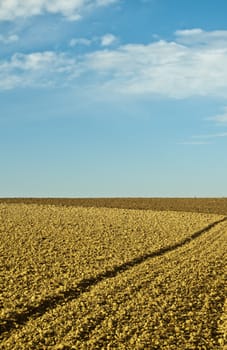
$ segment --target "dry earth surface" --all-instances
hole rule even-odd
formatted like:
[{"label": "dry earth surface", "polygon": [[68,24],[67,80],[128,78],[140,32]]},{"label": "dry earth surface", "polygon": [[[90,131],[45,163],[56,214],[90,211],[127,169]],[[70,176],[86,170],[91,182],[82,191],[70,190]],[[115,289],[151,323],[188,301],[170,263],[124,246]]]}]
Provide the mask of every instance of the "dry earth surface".
[{"label": "dry earth surface", "polygon": [[0,202],[0,349],[126,349],[225,349],[226,313],[226,295],[225,282],[227,221],[224,210],[226,202],[221,204],[216,214],[212,213],[210,204],[200,214],[193,203],[186,204],[186,199],[179,205],[167,211],[172,204],[167,199],[166,210],[162,201],[150,210],[147,202],[128,199],[137,209],[122,209],[126,202],[111,203],[113,208],[104,208],[103,198],[95,207],[89,207],[92,202],[74,203],[64,200],[37,200],[29,199],[20,201],[11,199]]},{"label": "dry earth surface", "polygon": [[145,209],[163,211],[169,210],[174,211],[184,211],[216,214],[227,215],[227,198],[0,198],[0,203],[13,203],[36,204],[44,205],[45,204],[50,204],[60,206],[104,207],[109,208],[138,209],[143,210]]}]

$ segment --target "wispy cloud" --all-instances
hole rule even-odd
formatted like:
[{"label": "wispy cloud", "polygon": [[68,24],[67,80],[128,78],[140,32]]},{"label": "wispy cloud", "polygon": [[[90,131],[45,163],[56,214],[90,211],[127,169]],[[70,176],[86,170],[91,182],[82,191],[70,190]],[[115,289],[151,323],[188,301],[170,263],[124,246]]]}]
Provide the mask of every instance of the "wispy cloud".
[{"label": "wispy cloud", "polygon": [[114,35],[110,33],[108,33],[102,36],[95,36],[88,39],[89,38],[72,38],[69,43],[70,46],[73,47],[81,45],[85,46],[89,46],[92,44],[99,45],[103,47],[107,47],[110,46],[118,41],[118,38]]},{"label": "wispy cloud", "polygon": [[64,54],[58,54],[46,51],[41,53],[23,54],[14,54],[9,61],[0,62],[0,89],[5,90],[18,87],[37,86],[44,86],[42,87],[61,85],[64,80],[66,81],[70,78],[71,74],[76,75],[76,61],[73,59],[68,57]]},{"label": "wispy cloud", "polygon": [[1,35],[0,33],[0,43],[6,44],[10,44],[15,42],[19,40],[19,39],[18,35],[14,34],[8,35]]},{"label": "wispy cloud", "polygon": [[72,47],[79,46],[83,45],[81,46],[90,46],[92,42],[92,40],[85,38],[72,38],[69,43],[69,45]]},{"label": "wispy cloud", "polygon": [[180,142],[177,144],[186,145],[205,145],[212,144],[215,139],[219,138],[223,138],[227,137],[227,132],[220,132],[222,133],[207,134],[197,135],[193,135],[191,138],[191,140]]},{"label": "wispy cloud", "polygon": [[209,118],[210,119],[220,124],[224,124],[226,123],[227,125],[227,107],[224,107],[224,112],[220,114],[213,116],[215,117]]},{"label": "wispy cloud", "polygon": [[178,142],[177,144],[182,145],[206,145],[211,144],[211,142],[199,141],[186,141],[182,142]]},{"label": "wispy cloud", "polygon": [[177,42],[171,42],[160,40],[147,45],[139,44],[123,45],[114,50],[104,50],[97,51],[86,56],[83,60],[87,63],[87,68],[99,74],[106,75],[106,80],[107,86],[121,92],[131,94],[143,94],[152,95],[156,94],[172,98],[185,98],[193,96],[219,96],[227,98],[227,46],[214,47],[208,43],[204,46],[191,45],[184,45]]},{"label": "wispy cloud", "polygon": [[[0,89],[18,86],[20,81],[24,85],[24,76],[26,71],[26,81],[33,86],[38,85],[43,81],[43,77],[47,75],[49,84],[53,78],[54,83],[64,84],[68,81],[76,86],[79,75],[82,81],[84,76],[86,84],[105,89],[106,93],[112,93],[132,95],[144,95],[149,96],[158,95],[165,98],[182,99],[195,96],[221,97],[227,100],[227,42],[223,44],[227,31],[205,32],[199,29],[176,32],[176,41],[171,41],[158,40],[149,44],[130,44],[117,46],[113,48],[106,46],[91,52],[78,55],[73,52],[69,53],[39,52],[21,55],[16,53],[9,61],[0,61],[0,76],[5,78],[0,83]],[[216,38],[216,46],[208,40],[202,45],[197,45],[201,33],[207,38]],[[71,46],[79,44],[89,45],[89,40],[79,38],[71,42]],[[226,122],[227,116],[226,109],[223,114],[213,118],[220,122]],[[190,44],[178,42],[180,37],[190,37]],[[38,59],[34,81],[34,67],[30,63]],[[4,81],[18,82],[4,85]],[[104,43],[110,45],[111,37]],[[19,68],[14,64],[19,61]],[[111,2],[98,2],[104,4]],[[61,80],[63,73],[65,78]]]},{"label": "wispy cloud", "polygon": [[195,29],[183,30],[178,30],[175,32],[176,40],[179,43],[187,45],[192,45],[207,46],[207,45],[216,47],[220,47],[227,44],[227,31],[225,30],[216,30],[208,32],[203,30],[199,28],[193,28]]},{"label": "wispy cloud", "polygon": [[109,46],[116,42],[117,41],[117,37],[112,34],[108,33],[110,34],[107,34],[101,37],[101,45],[104,46]]},{"label": "wispy cloud", "polygon": [[208,134],[200,135],[196,135],[192,136],[192,138],[197,139],[209,139],[220,138],[227,137],[227,132],[220,132],[222,133]]},{"label": "wispy cloud", "polygon": [[47,13],[56,14],[60,14],[70,20],[79,20],[85,11],[96,9],[94,8],[107,6],[118,2],[118,0],[63,0],[28,0],[24,1],[12,0],[2,0],[0,3],[0,20],[7,21],[13,21],[18,18],[23,18],[40,15]]}]

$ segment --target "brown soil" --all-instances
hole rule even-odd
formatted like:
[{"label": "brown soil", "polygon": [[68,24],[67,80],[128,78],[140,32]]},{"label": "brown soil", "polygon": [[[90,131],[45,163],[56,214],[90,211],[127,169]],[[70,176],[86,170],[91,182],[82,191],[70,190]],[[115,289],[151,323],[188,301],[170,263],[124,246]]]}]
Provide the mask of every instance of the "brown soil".
[{"label": "brown soil", "polygon": [[140,209],[146,209],[162,211],[170,210],[173,211],[182,211],[206,213],[212,213],[216,214],[227,215],[227,198],[0,198],[0,203],[13,203],[36,204],[43,204],[41,205],[50,204],[60,206],[104,207],[111,208]]}]

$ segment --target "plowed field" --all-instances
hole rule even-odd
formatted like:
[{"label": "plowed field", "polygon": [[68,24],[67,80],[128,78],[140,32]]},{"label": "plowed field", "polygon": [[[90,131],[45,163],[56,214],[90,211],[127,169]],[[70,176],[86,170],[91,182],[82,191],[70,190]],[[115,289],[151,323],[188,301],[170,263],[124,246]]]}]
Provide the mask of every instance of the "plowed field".
[{"label": "plowed field", "polygon": [[186,212],[97,208],[28,204],[11,204],[1,203],[0,211],[0,349],[129,349],[224,349],[225,317],[225,279],[227,220],[223,215]]}]

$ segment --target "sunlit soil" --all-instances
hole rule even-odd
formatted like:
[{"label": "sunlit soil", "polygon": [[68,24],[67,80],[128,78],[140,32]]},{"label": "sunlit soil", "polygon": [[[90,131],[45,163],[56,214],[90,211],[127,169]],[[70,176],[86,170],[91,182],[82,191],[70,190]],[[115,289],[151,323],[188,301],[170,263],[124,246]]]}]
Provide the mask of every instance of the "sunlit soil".
[{"label": "sunlit soil", "polygon": [[172,349],[224,349],[225,277],[227,222],[222,215],[183,212],[71,207],[58,207],[50,205],[0,204],[0,349]]}]

